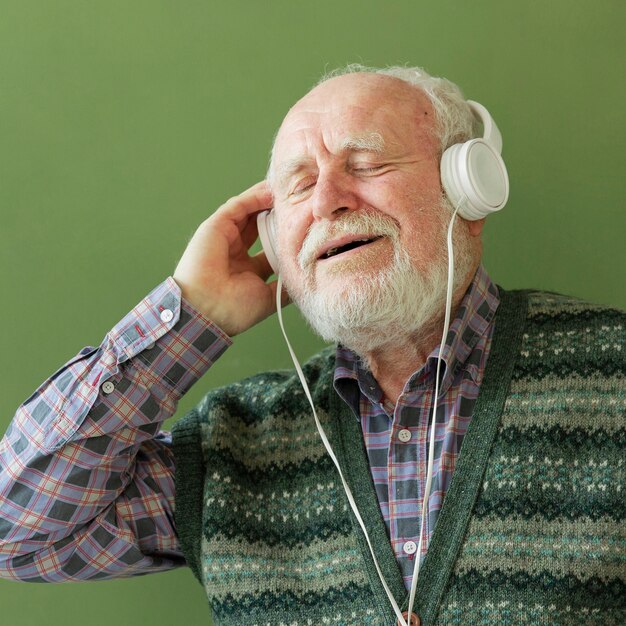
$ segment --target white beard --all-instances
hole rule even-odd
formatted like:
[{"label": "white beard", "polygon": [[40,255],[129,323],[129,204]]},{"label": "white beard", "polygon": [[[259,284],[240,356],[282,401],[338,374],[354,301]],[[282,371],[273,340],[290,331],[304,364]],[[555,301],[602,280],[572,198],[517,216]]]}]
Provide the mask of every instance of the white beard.
[{"label": "white beard", "polygon": [[[447,257],[446,232],[451,212],[447,203],[442,209],[441,227],[437,235],[439,255],[433,259],[425,275],[414,266],[409,255],[400,242],[399,229],[394,220],[378,213],[357,212],[330,223],[317,225],[307,235],[298,258],[305,282],[299,288],[286,284],[287,291],[315,332],[327,341],[338,342],[362,356],[382,348],[417,340],[430,334],[444,315],[447,283]],[[339,292],[335,283],[328,289],[316,283],[315,253],[321,243],[342,234],[360,234],[364,233],[385,235],[393,245],[393,258],[387,266],[376,272],[366,267],[353,281],[343,281]],[[455,258],[454,286],[466,277],[471,268],[472,257],[469,239],[455,228],[454,246]]]}]

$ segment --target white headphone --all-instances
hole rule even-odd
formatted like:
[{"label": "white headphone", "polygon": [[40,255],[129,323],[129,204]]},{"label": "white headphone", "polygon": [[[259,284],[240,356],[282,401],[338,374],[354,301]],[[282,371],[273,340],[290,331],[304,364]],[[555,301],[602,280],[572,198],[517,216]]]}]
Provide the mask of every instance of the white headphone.
[{"label": "white headphone", "polygon": [[[509,180],[505,164],[501,156],[502,137],[493,119],[484,106],[476,102],[467,101],[475,117],[483,124],[483,137],[473,139],[451,146],[444,151],[440,164],[440,176],[443,189],[453,206],[464,219],[471,220],[479,220],[504,207],[508,199],[509,191]],[[257,220],[259,235],[266,257],[277,274],[278,263],[275,247],[276,238],[273,212],[269,210],[259,213]]]},{"label": "white headphone", "polygon": [[278,275],[278,261],[277,254],[275,250],[276,234],[275,218],[273,210],[265,210],[257,215],[257,227],[263,250],[267,259],[275,274]]},{"label": "white headphone", "polygon": [[495,123],[485,107],[475,101],[467,101],[474,115],[483,125],[483,137],[470,140],[447,148],[442,155],[440,166],[440,175],[443,188],[454,208],[458,208],[460,216],[468,220],[479,220],[504,207],[509,196],[509,180],[505,164],[501,156],[502,144],[502,137]]}]

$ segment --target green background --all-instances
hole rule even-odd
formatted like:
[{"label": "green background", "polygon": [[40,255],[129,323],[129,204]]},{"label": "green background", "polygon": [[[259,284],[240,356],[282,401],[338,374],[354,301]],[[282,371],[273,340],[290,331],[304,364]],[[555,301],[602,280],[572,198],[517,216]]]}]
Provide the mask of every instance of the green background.
[{"label": "green background", "polygon": [[[16,408],[36,386],[83,346],[98,344],[111,326],[172,271],[195,227],[219,204],[263,177],[271,138],[287,109],[325,70],[354,61],[377,65],[412,63],[460,83],[467,96],[486,104],[501,128],[512,193],[506,211],[490,219],[485,234],[485,263],[492,276],[505,287],[543,287],[626,308],[624,184],[624,21],[626,4],[623,0],[461,1],[246,1],[0,0],[0,294],[0,431],[4,432]],[[29,585],[0,581],[0,625],[5,626],[55,625],[207,625],[210,619],[203,592],[187,568],[175,572],[120,581],[61,585]],[[183,415],[209,388],[268,367],[290,366],[274,317],[238,339],[230,351],[181,403],[177,416]],[[303,359],[320,345],[292,309],[287,320],[297,351]]]}]

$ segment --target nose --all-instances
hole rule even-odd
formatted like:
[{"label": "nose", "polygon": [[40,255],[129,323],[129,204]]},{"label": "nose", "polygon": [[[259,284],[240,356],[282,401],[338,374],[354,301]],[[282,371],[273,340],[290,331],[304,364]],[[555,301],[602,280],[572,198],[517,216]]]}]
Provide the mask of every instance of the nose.
[{"label": "nose", "polygon": [[357,196],[353,187],[353,184],[348,173],[340,173],[336,172],[328,173],[324,173],[320,172],[311,197],[312,214],[316,220],[332,220],[336,219],[346,212],[356,210],[358,206]]}]

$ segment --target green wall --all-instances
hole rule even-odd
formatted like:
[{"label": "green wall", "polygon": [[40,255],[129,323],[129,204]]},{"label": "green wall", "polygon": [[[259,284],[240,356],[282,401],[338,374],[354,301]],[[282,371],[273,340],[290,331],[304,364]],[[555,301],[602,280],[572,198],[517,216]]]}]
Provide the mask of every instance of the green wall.
[{"label": "green wall", "polygon": [[[111,326],[173,270],[189,236],[204,217],[225,200],[263,177],[270,140],[287,108],[326,70],[353,60],[376,65],[412,62],[460,83],[467,95],[487,105],[501,128],[511,180],[511,199],[505,212],[490,219],[486,232],[486,265],[500,285],[543,287],[626,308],[624,182],[624,21],[626,5],[622,0],[490,0],[421,2],[417,0],[299,1],[121,0],[0,0],[0,294],[0,431],[4,432],[16,408],[43,379],[86,344],[98,344]],[[38,587],[0,581],[0,623],[4,626],[57,625],[208,625],[211,619],[200,587],[187,569],[124,581]],[[180,416],[208,389],[267,367],[286,367],[290,364],[274,318],[247,333],[181,403]],[[319,346],[292,309],[287,317],[297,349],[303,358]]]}]

